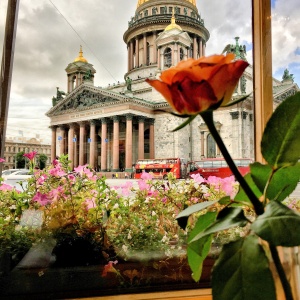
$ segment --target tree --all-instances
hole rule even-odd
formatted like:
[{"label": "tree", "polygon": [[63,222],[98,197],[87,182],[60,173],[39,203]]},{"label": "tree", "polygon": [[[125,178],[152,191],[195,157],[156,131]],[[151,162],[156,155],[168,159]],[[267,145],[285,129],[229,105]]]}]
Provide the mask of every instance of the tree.
[{"label": "tree", "polygon": [[37,158],[37,165],[41,170],[45,168],[46,166],[47,161],[48,159],[47,155],[44,154],[40,154]]},{"label": "tree", "polygon": [[21,168],[25,168],[26,162],[25,157],[23,156],[25,152],[23,151],[17,153],[15,158],[16,162],[16,168],[21,169]]}]

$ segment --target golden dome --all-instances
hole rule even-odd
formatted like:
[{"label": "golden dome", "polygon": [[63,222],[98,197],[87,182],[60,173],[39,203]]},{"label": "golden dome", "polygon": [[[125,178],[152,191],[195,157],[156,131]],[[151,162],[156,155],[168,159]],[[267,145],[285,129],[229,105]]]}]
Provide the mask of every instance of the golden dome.
[{"label": "golden dome", "polygon": [[87,63],[88,62],[83,56],[82,46],[80,44],[80,48],[79,55],[74,61],[75,62],[82,62]]},{"label": "golden dome", "polygon": [[[146,2],[151,1],[149,0],[138,0],[137,7],[138,7]],[[195,6],[196,6],[196,0],[184,0],[188,2],[189,2]]]},{"label": "golden dome", "polygon": [[171,24],[168,25],[165,29],[165,31],[168,31],[176,28],[180,30],[181,32],[182,30],[182,28],[178,25],[176,24],[175,19],[174,13],[173,12],[171,20]]}]

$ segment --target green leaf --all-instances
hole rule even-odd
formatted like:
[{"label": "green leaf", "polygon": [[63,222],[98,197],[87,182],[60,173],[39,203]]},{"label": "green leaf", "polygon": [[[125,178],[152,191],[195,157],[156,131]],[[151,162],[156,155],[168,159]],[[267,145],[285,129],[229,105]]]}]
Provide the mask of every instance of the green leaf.
[{"label": "green leaf", "polygon": [[267,183],[268,185],[266,192],[266,199],[273,200],[282,201],[293,192],[297,185],[300,179],[300,163],[297,163],[296,165],[284,167],[275,170],[272,176],[273,169],[268,165],[263,165],[257,162],[250,165],[251,171],[251,176],[256,185],[263,194]]},{"label": "green leaf", "polygon": [[[203,262],[207,256],[209,252],[212,240],[212,235],[208,235],[194,242],[188,244],[187,253],[188,260],[190,267],[192,271],[192,278],[197,282],[200,280],[202,272]],[[189,235],[188,242],[190,242],[198,233],[203,231],[206,228],[213,222],[215,221],[218,212],[209,212],[199,217],[195,226]]]},{"label": "green leaf", "polygon": [[213,268],[212,277],[212,292],[214,300],[267,300],[276,300],[275,286],[271,272],[269,268],[269,262],[262,247],[259,243],[258,237],[252,235],[240,240],[224,245],[221,253]]},{"label": "green leaf", "polygon": [[300,235],[297,228],[300,228],[300,214],[292,210],[283,204],[276,201],[272,201],[266,206],[266,210],[264,214],[259,216],[251,226],[251,229],[259,236],[263,239],[267,241],[271,244],[275,246],[281,246],[292,247],[300,245]]},{"label": "green leaf", "polygon": [[173,130],[171,131],[173,132],[177,131],[183,128],[191,122],[196,118],[197,114],[193,115],[191,115],[187,120]]},{"label": "green leaf", "polygon": [[229,205],[231,202],[230,196],[224,196],[226,197],[222,197],[219,201],[219,204],[224,205]]},{"label": "green leaf", "polygon": [[267,193],[266,194],[268,199],[273,200],[282,201],[286,198],[294,191],[297,186],[300,179],[300,163],[295,164],[297,165],[285,167],[276,170],[271,180],[267,189]]},{"label": "green leaf", "polygon": [[218,202],[218,200],[214,200],[216,201],[209,201],[203,202],[190,206],[178,214],[176,218],[178,223],[181,228],[185,230],[186,226],[187,226],[188,218],[191,214],[198,212]]},{"label": "green leaf", "polygon": [[279,105],[274,112],[267,124],[261,142],[261,147],[262,155],[269,164],[276,169],[281,166],[292,165],[298,162],[300,155],[300,138],[299,140],[300,132],[300,91],[293,96],[288,98]]},{"label": "green leaf", "polygon": [[254,162],[256,163],[250,164],[251,177],[253,180],[253,181],[260,191],[262,195],[264,193],[265,187],[272,173],[272,168],[268,165],[264,165],[258,162]]},{"label": "green leaf", "polygon": [[239,226],[243,227],[248,223],[248,219],[246,218],[244,214],[243,209],[234,207],[225,207],[224,209],[219,212],[218,216],[216,221],[208,227],[202,232],[196,235],[191,242],[195,241],[207,235],[209,235],[216,232],[228,229],[232,227]]},{"label": "green leaf", "polygon": [[[252,207],[252,204],[248,197],[244,191],[241,186],[240,186],[239,190],[237,194],[234,199],[235,202],[239,202],[245,205]],[[254,182],[252,178],[250,173],[249,173],[244,176],[244,178],[245,180],[256,196],[258,198],[260,198],[262,194],[262,193],[258,188]]]}]

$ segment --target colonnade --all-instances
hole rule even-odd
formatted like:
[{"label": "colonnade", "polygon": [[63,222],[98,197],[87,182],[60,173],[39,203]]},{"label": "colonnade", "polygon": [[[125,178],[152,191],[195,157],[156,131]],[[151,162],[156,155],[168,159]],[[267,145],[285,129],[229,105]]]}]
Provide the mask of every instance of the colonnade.
[{"label": "colonnade", "polygon": [[[151,64],[159,64],[159,57],[164,53],[161,53],[161,47],[157,47],[155,43],[158,35],[157,31],[153,31],[150,35],[144,34],[133,38],[129,41],[127,45],[128,57],[128,72],[133,69],[141,66],[145,66]],[[206,48],[205,41],[200,37],[195,35],[192,39],[193,41],[189,51],[187,57],[197,59],[200,57],[205,55],[205,46]],[[149,38],[152,33],[151,45],[149,45]],[[172,53],[172,57],[176,54]],[[149,58],[147,62],[147,57]]]},{"label": "colonnade", "polygon": [[[154,158],[154,119],[130,114],[124,115],[116,115],[112,117],[108,117],[59,125],[55,126],[51,126],[52,132],[51,155],[51,160],[54,160],[57,156],[68,153],[68,157],[71,162],[71,169],[80,165],[88,164],[94,169],[98,169],[99,165],[98,157],[101,157],[100,166],[100,170],[104,172],[108,170],[115,171],[120,171],[120,123],[123,129],[125,126],[125,132],[122,132],[123,141],[125,138],[125,158],[124,162],[126,171],[131,171],[136,159],[145,159],[145,143],[144,136],[145,128],[149,129],[149,151],[147,154],[148,158]],[[133,134],[137,135],[137,144],[134,143],[136,139],[133,139]]]}]

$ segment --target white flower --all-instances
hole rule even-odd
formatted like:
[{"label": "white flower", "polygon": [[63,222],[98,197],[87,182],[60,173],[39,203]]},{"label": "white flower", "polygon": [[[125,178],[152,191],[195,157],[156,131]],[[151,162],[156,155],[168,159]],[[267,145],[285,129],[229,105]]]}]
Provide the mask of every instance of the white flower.
[{"label": "white flower", "polygon": [[122,245],[122,250],[126,253],[128,251],[128,247],[126,245]]},{"label": "white flower", "polygon": [[161,241],[164,243],[169,240],[167,236],[165,235],[164,235]]},{"label": "white flower", "polygon": [[11,205],[9,208],[12,210],[16,209],[16,205]]},{"label": "white flower", "polygon": [[113,207],[113,209],[115,209],[119,208],[119,204],[117,202]]},{"label": "white flower", "polygon": [[8,216],[3,220],[8,221],[11,219],[11,216]]},{"label": "white flower", "polygon": [[127,239],[131,240],[129,239],[132,239],[131,232],[129,231],[127,238]]},{"label": "white flower", "polygon": [[153,215],[151,216],[153,216],[157,215],[156,214],[153,210],[151,214]]}]

